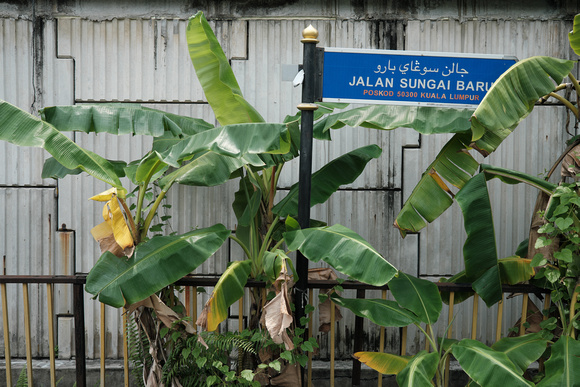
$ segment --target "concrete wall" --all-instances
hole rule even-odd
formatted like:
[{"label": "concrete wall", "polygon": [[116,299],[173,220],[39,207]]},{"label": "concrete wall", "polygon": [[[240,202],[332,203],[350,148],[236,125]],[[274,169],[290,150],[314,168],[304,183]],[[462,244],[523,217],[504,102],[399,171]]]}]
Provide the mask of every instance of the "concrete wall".
[{"label": "concrete wall", "polygon": [[[578,1],[460,1],[385,2],[381,1],[275,1],[186,2],[176,1],[16,1],[0,3],[0,98],[36,113],[43,106],[79,103],[134,102],[215,122],[189,61],[185,37],[187,18],[203,9],[232,64],[244,95],[269,121],[280,121],[288,114],[295,114],[301,91],[283,76],[285,68],[302,62],[301,30],[311,23],[319,30],[320,47],[335,47],[440,51],[514,55],[521,59],[535,55],[575,58],[566,41],[574,15],[580,9]],[[328,203],[314,208],[312,217],[350,227],[360,233],[399,269],[431,280],[463,270],[461,249],[464,240],[463,219],[456,206],[422,232],[402,239],[391,225],[407,196],[448,136],[421,136],[409,129],[386,132],[347,128],[333,133],[332,143],[316,142],[314,154],[314,170],[343,153],[371,142],[381,145],[383,153],[356,182],[340,190]],[[5,257],[7,274],[62,274],[89,271],[100,254],[89,230],[100,221],[100,205],[85,200],[108,187],[86,176],[69,177],[57,182],[39,177],[45,153],[35,149],[20,149],[0,141],[0,230],[0,257]],[[566,114],[562,107],[538,108],[486,162],[535,174],[544,172],[564,147]],[[237,183],[209,189],[181,187],[171,194],[173,229],[180,232],[221,222],[234,229],[235,218],[229,209]],[[510,256],[526,235],[536,193],[523,187],[491,186],[500,256]],[[134,137],[85,136],[71,134],[77,143],[111,159],[134,160],[146,152],[151,140]],[[14,356],[24,356],[20,288],[9,287],[11,303],[10,332]],[[47,357],[46,318],[43,289],[33,290],[38,307],[34,314],[34,355]],[[62,357],[71,352],[66,343],[70,335],[70,290],[62,287],[57,308]],[[107,307],[107,357],[122,357],[120,312]],[[87,356],[99,357],[99,307],[87,298]],[[353,317],[348,314],[339,325],[337,355],[348,359],[352,353]],[[242,253],[227,245],[199,271],[218,274]],[[495,312],[482,307],[477,338],[485,340],[494,338]],[[458,338],[468,336],[471,315],[467,309],[455,319],[454,333]],[[298,180],[297,163],[287,165],[280,183],[282,191]],[[367,321],[364,332],[367,350],[377,349],[378,329]],[[517,319],[518,299],[508,302],[505,330]],[[399,330],[387,330],[387,350],[398,350]],[[410,331],[410,352],[424,346],[416,332]],[[321,358],[328,357],[327,335],[319,334],[322,343]],[[438,329],[444,331],[445,320]]]}]

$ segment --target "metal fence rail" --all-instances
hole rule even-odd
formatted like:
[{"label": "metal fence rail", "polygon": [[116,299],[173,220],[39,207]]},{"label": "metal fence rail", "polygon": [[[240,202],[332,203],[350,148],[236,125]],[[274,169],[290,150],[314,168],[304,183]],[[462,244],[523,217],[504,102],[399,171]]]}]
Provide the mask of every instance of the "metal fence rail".
[{"label": "metal fence rail", "polygon": [[[74,320],[74,330],[76,382],[77,387],[86,387],[85,323],[84,308],[84,285],[86,281],[86,275],[67,276],[11,276],[0,276],[0,290],[2,301],[2,317],[4,333],[4,342],[6,369],[6,386],[12,386],[8,309],[8,302],[6,288],[6,284],[21,284],[23,293],[25,334],[26,340],[26,361],[28,385],[32,386],[34,382],[33,375],[30,324],[30,300],[27,290],[30,284],[46,285],[47,291],[50,375],[50,386],[56,386],[55,346],[53,296],[53,288],[55,284],[68,284],[73,286]],[[197,287],[215,286],[218,278],[203,278],[191,276],[182,278],[176,285],[185,286],[185,302],[187,314],[194,318],[197,314]],[[524,334],[527,314],[527,301],[530,294],[548,293],[547,289],[541,289],[531,285],[503,285],[503,293],[521,293],[524,297],[518,334]],[[451,339],[455,292],[472,291],[470,284],[436,283],[440,291],[450,292],[447,337]],[[105,306],[101,303],[100,326],[100,384],[104,387],[106,370],[105,357]],[[345,281],[340,284],[342,288],[356,290],[356,298],[365,298],[366,290],[380,290],[383,300],[387,297],[388,286],[376,287],[352,281]],[[334,387],[335,343],[335,323],[334,308],[331,308],[330,341],[330,385]],[[127,333],[127,316],[123,313],[124,339],[124,385],[129,386],[129,375]],[[312,280],[308,282],[309,299],[313,301],[314,289],[330,289],[339,284],[335,281]],[[476,337],[478,314],[478,298],[475,294],[472,311],[471,330],[471,339]],[[502,337],[503,299],[495,306],[498,308],[495,339],[498,340]],[[360,385],[361,364],[358,360],[353,360],[352,385]],[[405,356],[407,345],[407,327],[400,328],[400,354]],[[307,369],[307,385],[312,387],[312,353],[310,353]],[[363,342],[362,335],[355,335],[354,351],[363,351]],[[266,291],[264,282],[250,280],[245,286],[249,288],[260,288]],[[379,350],[383,352],[385,344],[385,328],[380,328]],[[363,328],[363,318],[355,317],[355,331],[360,332]],[[244,327],[244,314],[238,313],[238,328],[240,332]],[[308,339],[313,333],[311,317],[308,328]],[[544,309],[550,305],[549,293],[544,300]],[[445,380],[449,380],[449,364],[447,364]],[[382,387],[382,375],[378,374],[378,385]],[[240,301],[240,310],[243,310],[243,297]],[[430,349],[427,342],[426,349]]]}]

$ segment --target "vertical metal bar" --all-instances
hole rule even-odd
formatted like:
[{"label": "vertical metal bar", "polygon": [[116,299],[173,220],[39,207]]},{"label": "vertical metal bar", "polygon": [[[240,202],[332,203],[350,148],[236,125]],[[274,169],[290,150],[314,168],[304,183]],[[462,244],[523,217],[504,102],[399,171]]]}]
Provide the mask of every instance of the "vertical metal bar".
[{"label": "vertical metal bar", "polygon": [[401,356],[405,356],[406,354],[407,336],[407,328],[406,326],[401,328]]},{"label": "vertical metal bar", "polygon": [[185,302],[186,316],[188,316],[192,317],[191,312],[191,288],[190,286],[186,286],[184,287],[185,297]]},{"label": "vertical metal bar", "polygon": [[33,387],[32,357],[31,340],[30,314],[29,303],[29,299],[28,284],[24,282],[23,287],[24,311],[25,336],[26,346],[27,372],[28,385]]},{"label": "vertical metal bar", "polygon": [[[363,331],[363,327],[364,321],[362,317],[356,316],[355,319],[354,352],[358,352],[362,351]],[[352,385],[353,386],[360,386],[361,370],[361,362],[353,358]],[[365,299],[365,289],[357,289],[356,294],[356,299]]]},{"label": "vertical metal bar", "polygon": [[334,387],[335,383],[335,374],[334,370],[335,366],[335,307],[333,302],[331,300],[331,316],[330,321],[331,325],[330,334],[330,387]]},{"label": "vertical metal bar", "polygon": [[[385,334],[385,327],[381,326],[380,330],[379,345],[379,351],[381,354],[384,350]],[[382,376],[383,376],[381,372],[378,372],[378,387],[382,387]],[[382,290],[381,295],[382,299],[385,300],[387,294],[386,290]]]},{"label": "vertical metal bar", "polygon": [[[309,350],[308,355],[308,367],[307,382],[307,386],[310,387],[312,386],[312,364],[313,352]],[[309,314],[308,329],[308,339],[312,338],[313,320],[312,322],[313,314],[312,310]],[[309,290],[309,299],[312,303],[313,297],[313,290],[311,287]]]},{"label": "vertical metal bar", "polygon": [[10,343],[9,322],[8,318],[7,295],[6,286],[5,282],[0,284],[0,289],[2,300],[2,313],[3,317],[4,339],[5,356],[6,368],[6,386],[12,386],[11,367],[11,356]]},{"label": "vertical metal bar", "polygon": [[106,309],[104,303],[100,303],[100,386],[105,387],[105,366],[106,346],[105,342],[106,330]]},{"label": "vertical metal bar", "polygon": [[[447,338],[450,339],[452,338],[452,326],[454,307],[454,298],[455,292],[450,292],[449,297],[449,306],[448,321],[448,325]],[[445,387],[449,387],[450,367],[450,359],[451,358],[447,357],[445,367]]]},{"label": "vertical metal bar", "polygon": [[477,335],[477,328],[478,308],[478,302],[479,298],[478,294],[474,294],[472,317],[472,318],[471,339],[475,340]]},{"label": "vertical metal bar", "polygon": [[502,297],[498,304],[498,310],[496,326],[496,336],[495,340],[496,342],[500,340],[501,338],[503,311],[504,303],[503,294],[502,292]]},{"label": "vertical metal bar", "polygon": [[238,326],[239,332],[242,332],[243,328],[243,313],[244,297],[242,296],[239,301],[239,305],[238,322]]},{"label": "vertical metal bar", "polygon": [[75,283],[73,286],[74,323],[75,331],[75,352],[76,374],[76,383],[77,387],[86,387],[86,366],[85,343],[85,331],[84,308],[84,300],[83,283]]},{"label": "vertical metal bar", "polygon": [[194,323],[194,328],[197,333],[197,324],[195,324],[195,322],[197,318],[197,313],[198,313],[197,309],[198,295],[197,291],[197,287],[193,287],[192,289],[193,293],[193,302],[192,315],[192,319]]},{"label": "vertical metal bar", "polygon": [[523,336],[525,333],[526,328],[525,328],[524,324],[526,323],[527,317],[528,303],[529,295],[528,293],[524,293],[523,297],[522,314],[520,321],[520,325],[519,336]]},{"label": "vertical metal bar", "polygon": [[129,364],[128,357],[129,359],[128,346],[128,336],[127,325],[128,313],[127,309],[123,308],[123,343],[124,365],[124,386],[129,387]]},{"label": "vertical metal bar", "polygon": [[[310,224],[310,207],[311,185],[313,129],[313,118],[317,105],[313,104],[315,98],[317,63],[316,57],[317,51],[316,47],[318,31],[311,25],[302,31],[304,80],[302,90],[302,103],[297,106],[301,113],[301,127],[299,167],[298,217],[298,221],[302,229],[308,228]],[[298,251],[296,269],[298,277],[295,287],[296,319],[299,323],[304,316],[304,312],[307,301],[306,295],[308,280],[308,260]],[[303,367],[301,372],[303,377]]]},{"label": "vertical metal bar", "polygon": [[51,387],[56,387],[56,377],[55,354],[55,345],[54,328],[54,324],[53,285],[47,282],[47,301],[48,317],[49,349],[50,371],[50,383]]}]

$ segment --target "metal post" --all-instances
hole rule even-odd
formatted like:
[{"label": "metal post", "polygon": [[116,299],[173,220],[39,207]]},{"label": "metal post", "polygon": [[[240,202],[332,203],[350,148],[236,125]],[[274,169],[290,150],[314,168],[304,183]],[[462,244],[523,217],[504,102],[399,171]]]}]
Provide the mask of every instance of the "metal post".
[{"label": "metal post", "polygon": [[76,387],[86,387],[86,370],[85,347],[85,332],[84,309],[84,299],[83,282],[78,283],[74,283],[73,288],[74,321],[75,335],[75,353],[76,375]]},{"label": "metal post", "polygon": [[[363,347],[363,326],[364,322],[362,317],[356,315],[355,320],[355,326],[354,349],[354,353],[362,351]],[[353,387],[360,386],[361,372],[361,362],[356,359],[353,359],[352,384]],[[357,289],[356,296],[357,299],[365,299],[365,289]]]},{"label": "metal post", "polygon": [[[302,88],[302,103],[297,106],[301,113],[301,125],[298,204],[298,221],[302,229],[308,228],[310,224],[310,206],[311,184],[313,119],[317,107],[314,103],[316,83],[316,48],[318,31],[310,24],[302,33],[303,37],[301,41],[304,45],[303,50],[303,58],[304,80]],[[296,321],[298,326],[303,326],[301,320],[304,315],[307,300],[306,294],[308,282],[308,260],[298,251],[296,267],[298,280],[295,286]],[[301,366],[301,379],[304,385],[304,370]]]}]

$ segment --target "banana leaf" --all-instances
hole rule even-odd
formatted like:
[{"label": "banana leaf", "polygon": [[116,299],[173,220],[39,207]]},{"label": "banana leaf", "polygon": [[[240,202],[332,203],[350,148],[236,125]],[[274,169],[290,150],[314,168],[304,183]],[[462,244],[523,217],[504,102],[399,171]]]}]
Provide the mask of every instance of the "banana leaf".
[{"label": "banana leaf", "polygon": [[286,124],[264,123],[252,123],[248,124],[234,124],[211,129],[185,138],[162,152],[157,151],[159,158],[164,162],[175,167],[179,167],[179,161],[189,158],[198,152],[208,150],[231,157],[237,157],[247,154],[275,153],[280,154],[287,153],[290,149],[290,135]]},{"label": "banana leaf", "polygon": [[464,339],[453,346],[452,351],[453,355],[457,360],[465,372],[477,383],[483,387],[510,386],[533,386],[533,384],[522,377],[523,372],[510,359],[505,353],[491,349],[479,341],[468,339]]},{"label": "banana leaf", "polygon": [[399,372],[396,378],[397,382],[400,387],[430,387],[434,385],[432,381],[435,375],[439,361],[439,354],[436,352],[428,353],[427,351],[423,350],[413,357],[409,361],[405,368]]},{"label": "banana leaf", "polygon": [[469,129],[469,120],[474,109],[440,108],[436,107],[414,106],[377,105],[371,105],[329,115],[315,124],[313,130],[314,138],[326,140],[330,140],[330,129],[338,129],[345,126],[370,128],[374,129],[391,130],[401,127],[413,128],[421,134],[452,133],[464,132]]},{"label": "banana leaf", "polygon": [[[530,264],[532,260],[516,256],[512,256],[498,260],[498,264],[501,283],[513,285],[527,281],[533,277],[535,273]],[[438,282],[445,283],[471,283],[464,270],[448,279],[441,278]],[[473,296],[474,292],[470,291],[463,292],[455,292],[454,299],[454,304],[458,304]],[[449,296],[450,292],[442,291],[441,296],[444,303],[449,304]]]},{"label": "banana leaf", "polygon": [[473,288],[489,307],[502,299],[501,284],[497,262],[497,254],[491,207],[484,174],[478,174],[469,181],[456,195],[456,199],[463,213],[464,219],[464,225],[467,235],[463,248],[463,253],[467,278],[471,282]]},{"label": "banana leaf", "polygon": [[329,227],[313,228],[285,232],[284,237],[289,249],[293,251],[300,250],[305,257],[314,262],[324,261],[340,272],[362,282],[377,286],[381,286],[389,282],[398,271],[366,241],[359,234],[341,225],[337,224]]},{"label": "banana leaf", "polygon": [[158,137],[168,134],[173,137],[187,135],[192,135],[215,127],[201,119],[187,117],[165,112],[160,110],[143,107],[137,104],[107,103],[108,104],[62,106],[48,107],[41,110],[41,116],[43,120],[53,125],[61,131],[73,131],[103,133],[108,133],[118,135],[142,135]]},{"label": "banana leaf", "polygon": [[259,186],[252,184],[248,176],[241,179],[240,178],[239,189],[235,194],[234,202],[233,202],[232,207],[238,221],[238,226],[249,226],[252,220],[253,220],[259,209],[262,197],[262,192]]},{"label": "banana leaf", "polygon": [[419,319],[413,313],[402,307],[395,301],[379,299],[351,299],[340,297],[334,292],[330,297],[334,303],[351,310],[355,315],[366,318],[378,325],[385,327],[404,327],[414,323],[418,323]]},{"label": "banana leaf", "polygon": [[[380,156],[382,151],[381,148],[375,145],[368,145],[349,152],[331,161],[316,172],[312,174],[312,184],[310,206],[323,203],[341,186],[352,183],[362,172],[369,161]],[[297,216],[298,206],[298,198],[299,184],[295,183],[290,189],[289,193],[277,204],[273,207],[272,212],[282,217],[293,216]]]},{"label": "banana leaf", "polygon": [[434,324],[438,319],[442,309],[442,301],[436,285],[430,281],[422,279],[399,272],[398,275],[389,282],[389,288],[398,304],[413,312],[417,316],[419,320],[427,324]]},{"label": "banana leaf", "polygon": [[512,337],[506,337],[493,344],[491,348],[496,351],[502,352],[507,355],[510,360],[520,369],[521,373],[525,372],[531,364],[541,356],[547,348],[548,340],[542,337],[540,333],[535,333],[522,336]]},{"label": "banana leaf", "polygon": [[431,222],[440,216],[453,202],[453,193],[443,180],[444,179],[457,188],[462,188],[465,184],[477,170],[479,163],[468,153],[463,151],[468,147],[471,136],[469,132],[455,134],[442,149],[423,175],[396,218],[395,225],[400,231],[402,236],[406,236],[406,232],[417,232],[426,226],[427,222]]},{"label": "banana leaf", "polygon": [[545,377],[536,385],[539,387],[566,387],[577,386],[580,379],[580,342],[572,337],[563,335],[558,340],[551,348],[551,356],[545,363]]},{"label": "banana leaf", "polygon": [[573,30],[569,32],[568,36],[571,48],[573,49],[576,54],[576,55],[580,55],[580,14],[579,14],[574,17],[573,28]]},{"label": "banana leaf", "polygon": [[98,155],[79,146],[62,133],[51,124],[44,122],[19,108],[0,99],[0,139],[19,146],[36,147],[43,148],[55,158],[61,165],[70,170],[81,169],[98,179],[118,188],[122,188],[116,168],[107,160]]},{"label": "banana leaf", "polygon": [[103,254],[88,275],[86,281],[86,291],[98,297],[100,301],[114,307],[120,307],[133,304],[144,299],[181,278],[195,269],[217,251],[231,233],[223,225],[219,224],[211,227],[192,231],[182,235],[170,236],[158,236],[138,245],[132,257],[127,260],[119,258],[109,252]]},{"label": "banana leaf", "polygon": [[486,180],[490,180],[496,178],[507,184],[514,184],[525,183],[544,192],[550,196],[559,185],[550,182],[538,177],[521,172],[499,167],[493,166],[486,164],[480,164],[481,171],[484,172]]},{"label": "banana leaf", "polygon": [[[41,175],[42,178],[46,178],[61,179],[68,175],[77,175],[83,172],[82,168],[70,169],[65,167],[57,161],[54,157],[50,157],[44,161],[43,169]],[[127,163],[123,161],[113,160],[108,160],[111,165],[113,166],[114,172],[118,177],[123,177],[126,175],[125,170]]]},{"label": "banana leaf", "polygon": [[369,367],[383,374],[391,375],[395,375],[404,369],[409,362],[409,358],[388,353],[376,352],[357,352],[352,356]]},{"label": "banana leaf", "polygon": [[216,37],[202,12],[199,12],[190,19],[187,27],[186,34],[190,56],[198,78],[208,102],[216,116],[218,122],[222,125],[253,122],[261,122],[265,121],[260,115],[243,97],[238,83],[227,59]]},{"label": "banana leaf", "polygon": [[228,308],[242,297],[244,293],[244,287],[250,274],[252,261],[248,260],[243,261],[236,261],[232,262],[220,277],[209,300],[207,302],[203,313],[207,313],[207,323],[203,326],[209,331],[213,331],[217,329],[218,324],[226,319],[228,315]]},{"label": "banana leaf", "polygon": [[189,162],[178,169],[159,180],[158,184],[162,190],[167,191],[172,184],[176,183],[193,186],[214,186],[222,184],[229,180],[232,173],[243,166],[246,162],[243,158],[239,158],[226,156],[209,151],[199,153]]},{"label": "banana leaf", "polygon": [[471,128],[476,146],[485,154],[495,151],[499,145],[533,109],[536,102],[542,97],[555,90],[556,84],[560,84],[565,76],[570,73],[574,65],[573,61],[541,56],[536,56],[518,62],[501,75],[487,93],[473,114],[471,121]]}]

